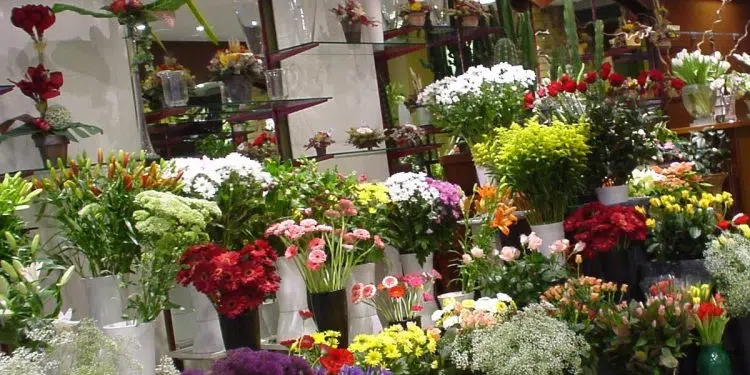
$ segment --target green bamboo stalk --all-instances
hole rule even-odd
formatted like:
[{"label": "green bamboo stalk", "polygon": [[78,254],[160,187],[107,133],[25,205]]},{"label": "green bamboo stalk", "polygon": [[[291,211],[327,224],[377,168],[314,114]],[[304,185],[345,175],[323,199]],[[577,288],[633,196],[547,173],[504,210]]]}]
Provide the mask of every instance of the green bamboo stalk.
[{"label": "green bamboo stalk", "polygon": [[595,65],[594,68],[597,69],[603,64],[604,60],[604,24],[602,20],[595,20],[595,50],[594,61]]},{"label": "green bamboo stalk", "polygon": [[570,57],[570,62],[572,66],[572,71],[568,73],[577,74],[581,69],[582,63],[580,54],[578,49],[579,41],[577,30],[573,0],[564,0],[564,21],[565,31],[567,38],[567,45]]}]

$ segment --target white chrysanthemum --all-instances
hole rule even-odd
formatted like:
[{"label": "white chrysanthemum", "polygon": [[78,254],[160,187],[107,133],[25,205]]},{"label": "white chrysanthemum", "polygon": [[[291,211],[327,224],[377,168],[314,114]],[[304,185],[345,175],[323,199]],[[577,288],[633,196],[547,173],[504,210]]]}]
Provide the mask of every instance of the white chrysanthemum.
[{"label": "white chrysanthemum", "polygon": [[262,164],[255,160],[242,155],[238,153],[232,153],[223,158],[211,159],[206,157],[202,158],[177,158],[172,160],[177,170],[183,172],[182,178],[185,183],[184,191],[188,193],[195,193],[206,199],[213,199],[219,185],[230,176],[232,172],[238,173],[241,177],[250,178],[260,183],[263,188],[268,188],[274,185],[273,177],[268,172],[264,171]]},{"label": "white chrysanthemum", "polygon": [[422,173],[402,172],[393,175],[387,179],[384,183],[389,192],[390,199],[394,202],[402,202],[413,201],[417,198],[432,204],[439,196],[439,191],[428,184],[426,180],[426,174]]}]

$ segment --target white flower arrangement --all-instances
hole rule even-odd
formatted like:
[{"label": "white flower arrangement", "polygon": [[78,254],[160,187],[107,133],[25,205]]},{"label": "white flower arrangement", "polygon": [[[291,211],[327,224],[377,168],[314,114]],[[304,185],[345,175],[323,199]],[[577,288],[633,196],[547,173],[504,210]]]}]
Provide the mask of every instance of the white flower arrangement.
[{"label": "white flower arrangement", "polygon": [[749,55],[745,52],[741,53],[743,54],[734,54],[732,55],[733,57],[747,66],[750,67],[750,55]]},{"label": "white flower arrangement", "polygon": [[710,55],[705,55],[698,49],[692,52],[688,53],[685,48],[672,59],[672,66],[673,74],[684,81],[687,85],[696,84],[710,84],[714,81],[724,76],[730,68],[730,63],[723,58],[721,53],[717,51]]},{"label": "white flower arrangement", "polygon": [[427,175],[423,173],[401,172],[393,175],[387,179],[384,184],[388,190],[390,200],[397,203],[404,202],[409,202],[416,203],[420,201],[426,202],[431,205],[439,198],[440,194],[436,188],[430,187],[426,179]]},{"label": "white flower arrangement", "polygon": [[255,160],[242,155],[238,153],[232,153],[225,157],[213,159],[205,157],[203,158],[180,158],[172,159],[177,171],[183,172],[182,179],[186,185],[183,188],[186,193],[193,193],[197,194],[203,198],[210,200],[214,198],[219,185],[230,176],[231,172],[236,172],[242,177],[247,178],[251,178],[258,182],[266,189],[270,188],[275,184],[272,176],[268,172],[264,171],[262,164]]},{"label": "white flower arrangement", "polygon": [[[727,233],[712,242],[704,252],[705,265],[717,286],[719,292],[726,297],[728,314],[732,317],[747,316],[750,312],[750,275],[747,271],[750,266],[750,240],[740,233]],[[744,229],[740,227],[740,232]]]}]

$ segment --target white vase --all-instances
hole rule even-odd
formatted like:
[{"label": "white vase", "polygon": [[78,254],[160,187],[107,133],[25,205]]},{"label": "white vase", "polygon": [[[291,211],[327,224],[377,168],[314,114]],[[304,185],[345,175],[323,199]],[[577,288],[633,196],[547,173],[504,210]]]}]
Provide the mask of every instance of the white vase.
[{"label": "white vase", "polygon": [[118,279],[116,276],[103,276],[105,277],[85,278],[81,279],[84,285],[89,307],[89,317],[93,319],[100,328],[106,325],[121,322],[123,313],[122,302]]},{"label": "white vase", "polygon": [[367,264],[358,265],[353,268],[351,276],[348,283],[347,292],[347,298],[349,322],[349,338],[350,343],[354,337],[360,334],[375,334],[383,329],[375,308],[365,303],[352,304],[351,292],[352,286],[356,283],[360,283],[366,285],[371,284],[375,284],[375,263],[365,263]]},{"label": "white vase", "polygon": [[[424,264],[420,264],[415,254],[400,254],[400,259],[403,271],[404,274],[417,273],[429,273],[434,269],[433,258],[433,254],[430,254],[426,259]],[[421,313],[421,324],[422,328],[430,328],[434,326],[431,317],[433,312],[438,310],[437,302],[433,299],[433,301],[426,301],[423,306],[423,310]],[[432,282],[425,284],[425,290],[429,290],[434,294],[432,290],[433,284]]]},{"label": "white vase", "polygon": [[192,352],[198,354],[203,354],[220,352],[224,350],[224,346],[217,312],[212,303],[205,294],[199,292],[192,286],[189,288],[196,321],[195,330],[193,338]]},{"label": "white vase", "polygon": [[403,272],[399,250],[387,244],[384,250],[383,272],[377,272],[376,275],[378,281],[382,280],[384,277],[389,275],[394,276],[401,276]]},{"label": "white vase", "polygon": [[605,205],[613,205],[623,203],[629,201],[629,193],[627,185],[616,185],[618,186],[606,187],[601,187],[596,189],[596,192],[599,202]]},{"label": "white vase", "polygon": [[427,125],[431,125],[432,121],[432,119],[430,111],[425,107],[417,107],[415,112],[416,116],[416,124],[420,126]]},{"label": "white vase", "polygon": [[549,257],[551,252],[549,246],[554,244],[557,240],[561,240],[565,238],[563,223],[562,221],[554,223],[539,225],[531,225],[531,231],[536,233],[536,235],[542,239],[542,246],[540,250],[544,255]]},{"label": "white vase", "polygon": [[398,115],[397,123],[393,126],[397,125],[406,124],[411,120],[411,115],[406,105],[402,103],[399,103],[397,107],[397,111]]},{"label": "white vase", "polygon": [[275,336],[277,333],[279,318],[279,307],[276,300],[267,300],[260,307],[260,317],[261,339],[269,338]]},{"label": "white vase", "polygon": [[479,186],[483,186],[492,183],[492,178],[490,177],[487,169],[481,166],[475,164],[476,172]]},{"label": "white vase", "polygon": [[456,303],[460,303],[465,300],[470,300],[474,298],[474,292],[450,292],[448,293],[440,294],[437,298],[439,302],[441,307],[444,308],[451,302]]},{"label": "white vase", "polygon": [[277,331],[277,342],[296,338],[316,331],[316,326],[312,319],[304,321],[299,314],[299,310],[309,310],[307,300],[306,287],[302,276],[296,266],[293,260],[285,259],[277,259],[277,272],[281,279],[279,289],[276,293],[279,311]]},{"label": "white vase", "polygon": [[120,358],[118,365],[118,375],[154,375],[156,363],[155,344],[155,333],[153,321],[139,324],[135,321],[121,321],[116,323],[104,326],[103,331],[106,335],[118,341],[125,352]]}]

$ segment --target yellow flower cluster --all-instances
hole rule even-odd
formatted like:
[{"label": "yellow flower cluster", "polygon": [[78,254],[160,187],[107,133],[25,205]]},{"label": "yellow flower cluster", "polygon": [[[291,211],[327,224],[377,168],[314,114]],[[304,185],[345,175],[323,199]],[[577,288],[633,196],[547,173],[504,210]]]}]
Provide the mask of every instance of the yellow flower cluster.
[{"label": "yellow flower cluster", "polygon": [[[309,336],[313,339],[315,346],[320,345],[325,345],[330,347],[337,348],[339,344],[339,338],[341,334],[337,331],[327,330],[327,331],[311,333]],[[290,346],[289,350],[292,354],[298,352],[298,345],[301,341],[299,339]]]},{"label": "yellow flower cluster", "polygon": [[679,195],[663,195],[658,198],[654,197],[649,200],[651,207],[658,208],[662,208],[666,211],[672,213],[677,213],[684,212],[689,215],[695,214],[697,210],[704,209],[718,205],[719,210],[718,214],[722,214],[725,209],[733,204],[733,198],[731,194],[727,192],[714,195],[707,193],[703,193],[699,196],[691,193],[684,189]]},{"label": "yellow flower cluster", "polygon": [[388,189],[383,184],[377,183],[362,183],[356,186],[356,202],[359,206],[366,207],[370,214],[377,212],[379,206],[387,204],[391,202],[388,193]]},{"label": "yellow flower cluster", "polygon": [[[434,333],[423,330],[413,323],[407,323],[407,330],[399,325],[392,326],[376,335],[359,335],[355,337],[352,343],[348,348],[355,356],[359,364],[374,367],[393,369],[398,361],[417,364],[429,364],[432,369],[437,368],[437,342],[438,336]],[[403,361],[404,357],[408,360]]]}]

